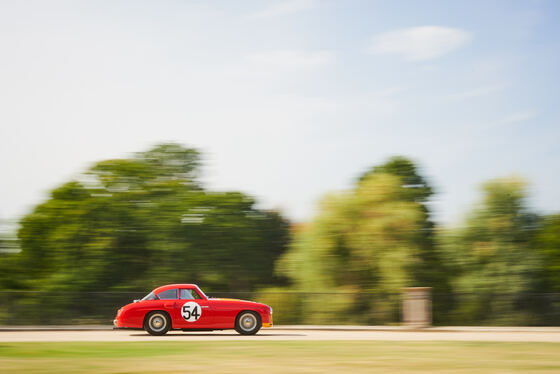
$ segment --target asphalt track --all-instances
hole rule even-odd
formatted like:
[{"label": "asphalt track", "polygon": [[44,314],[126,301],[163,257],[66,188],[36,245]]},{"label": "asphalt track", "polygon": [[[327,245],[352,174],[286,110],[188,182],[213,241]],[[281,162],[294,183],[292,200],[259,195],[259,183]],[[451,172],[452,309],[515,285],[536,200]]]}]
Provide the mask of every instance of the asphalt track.
[{"label": "asphalt track", "polygon": [[554,327],[533,328],[527,327],[509,328],[475,327],[446,327],[415,330],[397,327],[358,327],[346,326],[342,327],[324,326],[289,326],[263,329],[255,336],[241,336],[232,330],[207,332],[190,332],[174,331],[160,337],[151,336],[143,331],[131,330],[111,330],[107,328],[98,328],[75,330],[68,328],[57,329],[41,328],[34,329],[26,328],[0,328],[0,342],[102,342],[106,341],[117,342],[146,341],[226,341],[230,340],[259,341],[270,341],[287,340],[291,341],[344,340],[373,341],[485,341],[508,342],[551,342],[560,343],[560,328]]}]

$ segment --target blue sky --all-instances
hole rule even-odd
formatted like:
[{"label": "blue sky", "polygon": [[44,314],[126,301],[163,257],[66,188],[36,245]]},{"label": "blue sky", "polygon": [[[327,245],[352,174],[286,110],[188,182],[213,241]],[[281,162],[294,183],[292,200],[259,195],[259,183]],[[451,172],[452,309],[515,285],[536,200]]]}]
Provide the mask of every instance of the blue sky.
[{"label": "blue sky", "polygon": [[17,219],[47,197],[49,190],[74,177],[90,165],[102,159],[123,157],[162,141],[174,141],[201,149],[205,157],[204,180],[210,189],[244,191],[256,197],[263,207],[280,209],[296,222],[310,219],[322,194],[348,188],[361,172],[393,155],[404,155],[416,161],[437,192],[432,205],[435,219],[442,224],[456,224],[479,197],[478,188],[485,180],[516,174],[530,182],[530,205],[539,212],[560,211],[560,110],[557,90],[560,85],[560,3],[553,1],[365,1],[339,0],[207,1],[0,1],[0,220]]}]

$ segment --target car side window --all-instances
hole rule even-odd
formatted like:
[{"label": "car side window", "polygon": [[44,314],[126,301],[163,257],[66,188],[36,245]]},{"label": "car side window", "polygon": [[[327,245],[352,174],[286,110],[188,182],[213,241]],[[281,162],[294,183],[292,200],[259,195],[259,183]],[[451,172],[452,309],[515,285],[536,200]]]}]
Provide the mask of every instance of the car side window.
[{"label": "car side window", "polygon": [[161,292],[156,296],[161,300],[170,300],[177,299],[177,289],[171,289],[167,290]]},{"label": "car side window", "polygon": [[201,299],[201,298],[195,290],[189,289],[181,289],[180,292],[180,299],[192,300],[195,299]]}]

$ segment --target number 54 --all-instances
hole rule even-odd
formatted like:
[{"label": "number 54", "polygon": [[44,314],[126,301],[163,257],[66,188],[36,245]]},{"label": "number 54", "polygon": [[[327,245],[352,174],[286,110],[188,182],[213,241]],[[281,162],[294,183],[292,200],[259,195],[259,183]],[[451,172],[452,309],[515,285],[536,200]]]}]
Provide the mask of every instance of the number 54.
[{"label": "number 54", "polygon": [[192,310],[190,310],[190,306],[184,305],[182,311],[185,319],[191,319],[191,317],[195,317],[193,318],[198,319],[200,315],[199,311],[198,306],[193,306]]}]

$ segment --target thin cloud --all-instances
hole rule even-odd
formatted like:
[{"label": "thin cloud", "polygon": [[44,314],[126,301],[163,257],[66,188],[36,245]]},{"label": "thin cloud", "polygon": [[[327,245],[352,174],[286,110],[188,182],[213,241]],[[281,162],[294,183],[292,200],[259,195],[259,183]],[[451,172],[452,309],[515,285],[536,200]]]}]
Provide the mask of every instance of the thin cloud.
[{"label": "thin cloud", "polygon": [[509,84],[502,83],[504,84],[497,84],[481,86],[476,88],[460,92],[455,93],[448,96],[449,100],[457,100],[457,101],[475,98],[480,97],[484,97],[504,90],[509,87]]},{"label": "thin cloud", "polygon": [[319,0],[288,0],[286,1],[282,1],[262,10],[253,13],[248,16],[249,19],[264,19],[273,17],[282,16],[308,10],[317,7]]},{"label": "thin cloud", "polygon": [[373,54],[393,54],[402,56],[406,61],[424,61],[434,59],[444,55],[468,43],[472,38],[472,33],[461,29],[437,26],[422,26],[391,31],[379,34],[374,36],[367,51]]},{"label": "thin cloud", "polygon": [[526,110],[524,111],[516,112],[509,115],[498,121],[496,124],[501,126],[526,121],[532,119],[536,116],[535,112],[530,110]]},{"label": "thin cloud", "polygon": [[291,50],[278,50],[276,51],[258,53],[246,56],[246,60],[251,64],[257,67],[266,68],[274,68],[295,69],[308,68],[326,64],[334,61],[334,56],[331,52],[321,51],[314,52]]}]

